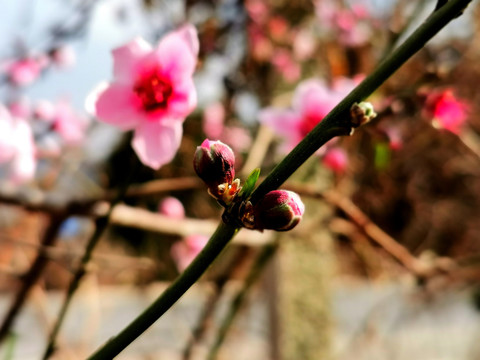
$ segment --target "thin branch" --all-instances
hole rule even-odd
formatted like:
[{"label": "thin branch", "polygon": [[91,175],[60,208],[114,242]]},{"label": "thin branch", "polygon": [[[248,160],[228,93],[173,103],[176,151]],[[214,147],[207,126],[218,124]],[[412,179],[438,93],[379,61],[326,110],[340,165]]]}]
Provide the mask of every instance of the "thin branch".
[{"label": "thin branch", "polygon": [[[372,93],[412,56],[424,46],[426,42],[458,15],[473,0],[450,0],[447,4],[432,15],[368,77],[359,85],[324,118],[266,178],[259,186],[252,195],[252,203],[257,202],[268,192],[277,188],[282,184],[319,148],[329,140],[336,136],[351,134],[352,126],[349,113],[353,103],[362,101]],[[205,247],[189,266],[149,307],[118,334],[97,350],[89,359],[93,360],[112,359],[122,351],[143,333],[159,318],[193,285],[224,248],[239,229],[234,225],[220,222],[219,226]]]},{"label": "thin branch", "polygon": [[259,200],[268,192],[279,187],[312,155],[329,140],[336,136],[349,135],[352,131],[352,125],[350,121],[350,108],[356,102],[360,102],[369,96],[378,88],[408,60],[426,44],[437,33],[464,10],[472,0],[450,0],[447,4],[431,15],[425,22],[382,62],[378,66],[375,70],[339,103],[273,170],[252,194],[251,202],[255,203]]},{"label": "thin branch", "polygon": [[274,256],[278,247],[276,243],[265,246],[257,257],[254,264],[253,264],[247,277],[242,287],[235,296],[231,303],[227,314],[222,322],[218,333],[214,343],[211,348],[208,356],[207,357],[208,360],[216,360],[218,352],[226,337],[232,325],[234,320],[245,301],[248,293],[251,288],[256,282],[262,273],[265,267],[273,256]]},{"label": "thin branch", "polygon": [[[44,249],[41,247],[38,253],[28,272],[24,275],[22,284],[0,328],[0,342],[3,341],[10,331],[10,329],[13,324],[16,317],[23,306],[33,286],[39,279],[49,260]],[[65,219],[65,216],[58,215],[56,216],[51,216],[49,225],[45,232],[41,241],[42,247],[47,247],[52,246],[57,238],[57,234],[61,225]]]}]

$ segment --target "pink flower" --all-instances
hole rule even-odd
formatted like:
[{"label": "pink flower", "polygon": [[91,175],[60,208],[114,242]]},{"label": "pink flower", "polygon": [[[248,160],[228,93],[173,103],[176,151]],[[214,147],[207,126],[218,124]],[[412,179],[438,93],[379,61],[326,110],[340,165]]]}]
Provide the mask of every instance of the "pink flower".
[{"label": "pink flower", "polygon": [[9,175],[9,179],[15,183],[21,183],[30,180],[34,177],[36,165],[34,141],[32,131],[29,125],[24,119],[18,118],[12,118],[6,109],[0,105],[0,164],[8,164]]},{"label": "pink flower", "polygon": [[143,163],[156,169],[171,161],[179,147],[182,135],[182,124],[186,116],[190,114],[196,106],[197,98],[192,76],[196,66],[199,45],[196,29],[190,24],[170,33],[163,38],[155,49],[142,39],[137,38],[126,45],[113,50],[114,66],[114,82],[97,89],[93,96],[97,97],[95,103],[95,112],[100,120],[126,130],[135,129],[132,146]]},{"label": "pink flower", "polygon": [[53,103],[47,100],[38,100],[35,104],[33,110],[33,114],[35,118],[48,122],[52,121],[55,115],[55,107]]},{"label": "pink flower", "polygon": [[323,165],[337,174],[341,174],[344,173],[348,165],[348,156],[346,152],[341,148],[336,147],[328,150],[325,154],[322,160]]},{"label": "pink flower", "polygon": [[208,138],[219,139],[224,129],[225,109],[221,102],[217,102],[207,106],[204,111],[203,122],[203,130]]},{"label": "pink flower", "polygon": [[74,51],[72,47],[66,45],[55,48],[50,51],[50,56],[54,64],[60,68],[64,69],[69,68],[75,65],[76,60],[76,56]]},{"label": "pink flower", "polygon": [[283,77],[286,82],[291,83],[295,82],[299,78],[301,74],[301,70],[299,65],[294,61],[291,54],[288,50],[284,49],[280,49],[275,52],[271,60],[274,66],[276,67],[277,71],[281,73]]},{"label": "pink flower", "polygon": [[183,240],[176,243],[171,247],[171,255],[176,264],[179,271],[183,271],[193,260],[197,256],[207,243],[209,239],[207,236],[201,235],[190,235]]},{"label": "pink flower", "polygon": [[432,118],[432,124],[434,127],[446,129],[456,134],[460,133],[466,121],[469,106],[464,102],[456,98],[450,88],[442,91],[432,92],[426,99],[424,112],[426,116]]},{"label": "pink flower", "polygon": [[52,115],[51,120],[53,124],[53,128],[60,136],[65,144],[75,146],[79,145],[84,140],[88,125],[88,119],[76,113],[75,111],[67,101],[62,100],[57,103],[53,111],[54,111],[53,115],[47,113],[44,115]]},{"label": "pink flower", "polygon": [[29,85],[35,81],[39,77],[42,67],[40,63],[36,59],[32,58],[26,58],[15,61],[9,65],[7,70],[8,74],[8,78],[11,83],[17,86],[25,86]]},{"label": "pink flower", "polygon": [[160,202],[159,207],[159,212],[164,215],[171,218],[178,219],[183,219],[185,216],[185,210],[182,203],[176,198],[174,197],[167,197]]},{"label": "pink flower", "polygon": [[18,117],[26,119],[30,117],[31,115],[31,106],[30,101],[26,98],[22,97],[22,98],[16,100],[9,103],[8,105],[8,109],[10,112],[11,116],[16,117]]},{"label": "pink flower", "polygon": [[259,115],[260,122],[270,127],[279,135],[286,139],[286,146],[284,150],[288,152],[320,122],[361,80],[360,76],[353,79],[341,78],[336,79],[329,88],[324,81],[317,79],[313,79],[307,80],[299,84],[295,91],[291,109],[284,109],[272,107],[262,110]]}]

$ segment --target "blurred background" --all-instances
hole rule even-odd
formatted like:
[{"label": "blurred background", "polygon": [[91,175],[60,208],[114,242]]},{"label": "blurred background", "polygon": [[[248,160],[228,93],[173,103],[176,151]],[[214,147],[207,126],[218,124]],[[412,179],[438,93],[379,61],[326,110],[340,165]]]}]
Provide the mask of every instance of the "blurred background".
[{"label": "blurred background", "polygon": [[[211,198],[191,167],[195,149],[205,138],[221,140],[235,150],[237,175],[242,181],[257,166],[264,176],[366,75],[432,13],[437,1],[259,0],[0,0],[0,271],[0,359],[41,359],[64,297],[87,244],[112,199],[132,172],[131,185],[122,202],[114,207],[108,227],[100,239],[62,327],[52,359],[83,359],[124,327],[162,292],[202,249],[221,217],[221,207]],[[289,233],[241,231],[196,285],[159,321],[121,354],[118,359],[370,359],[480,360],[480,98],[480,4],[476,0],[369,98],[378,116],[351,136],[331,141],[306,162],[283,187],[300,193],[307,210],[301,223]],[[90,114],[87,97],[100,82],[112,80],[112,50],[139,36],[156,45],[164,34],[188,22],[197,26],[201,48],[194,77],[199,106],[184,122],[182,144],[174,160],[157,171],[141,165],[130,144],[132,134],[100,122]],[[313,80],[323,91],[316,118],[302,118],[299,86]],[[15,154],[7,159],[2,144],[5,119],[16,119],[31,136],[15,135]],[[282,117],[292,113],[299,117],[294,131],[286,127]]]}]

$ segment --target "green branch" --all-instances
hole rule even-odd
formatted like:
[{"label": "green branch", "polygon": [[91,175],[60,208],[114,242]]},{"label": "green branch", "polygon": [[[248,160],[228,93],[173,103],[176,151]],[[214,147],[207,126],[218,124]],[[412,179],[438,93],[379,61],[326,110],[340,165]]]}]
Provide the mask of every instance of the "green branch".
[{"label": "green branch", "polygon": [[[336,136],[346,135],[350,134],[353,127],[350,118],[350,109],[353,103],[362,101],[371,94],[410,58],[417,52],[439,31],[462,12],[472,0],[451,0],[432,14],[409,38],[379,65],[375,71],[360,84],[341,102],[303,139],[265,179],[254,192],[252,196],[252,202],[258,201],[268,192],[277,188],[284,182],[316,151],[329,140]],[[93,360],[112,359],[145,331],[171,307],[201,276],[220,253],[239,229],[235,226],[221,222],[217,229],[206,246],[185,271],[138,317],[123,330],[100,348],[88,359]]]}]

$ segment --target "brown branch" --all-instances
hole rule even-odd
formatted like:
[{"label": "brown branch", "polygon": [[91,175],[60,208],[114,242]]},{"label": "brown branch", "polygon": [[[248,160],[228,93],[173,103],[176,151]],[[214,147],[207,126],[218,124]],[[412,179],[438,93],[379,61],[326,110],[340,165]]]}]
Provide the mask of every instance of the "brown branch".
[{"label": "brown branch", "polygon": [[[29,270],[23,277],[23,282],[9,310],[0,327],[0,342],[2,342],[8,334],[13,323],[16,317],[26,300],[32,287],[38,280],[47,264],[49,259],[44,249],[40,249],[35,260],[34,261]],[[50,222],[44,234],[41,242],[42,246],[47,247],[52,246],[56,241],[58,231],[66,216],[62,215],[52,215],[50,218]]]}]

